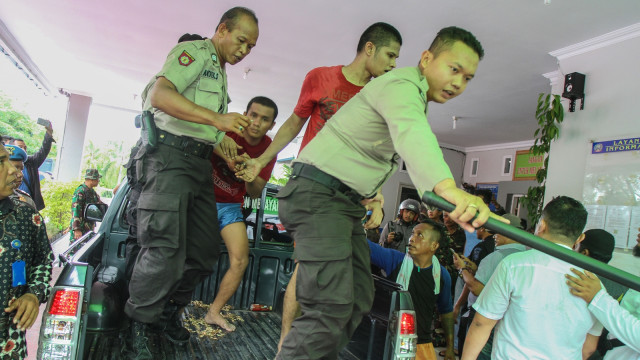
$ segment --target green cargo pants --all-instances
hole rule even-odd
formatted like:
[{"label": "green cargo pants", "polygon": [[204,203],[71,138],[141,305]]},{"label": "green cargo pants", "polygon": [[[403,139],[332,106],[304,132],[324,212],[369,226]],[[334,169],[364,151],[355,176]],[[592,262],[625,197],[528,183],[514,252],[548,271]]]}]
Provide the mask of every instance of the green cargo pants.
[{"label": "green cargo pants", "polygon": [[365,207],[355,203],[343,194],[306,178],[294,178],[279,193],[279,213],[282,223],[293,236],[296,244],[294,255],[299,265],[296,283],[296,296],[303,314],[293,322],[291,330],[285,339],[277,359],[336,359],[340,350],[345,347],[364,315],[369,312],[373,301],[374,287],[370,269],[370,254],[361,220],[365,214]]}]

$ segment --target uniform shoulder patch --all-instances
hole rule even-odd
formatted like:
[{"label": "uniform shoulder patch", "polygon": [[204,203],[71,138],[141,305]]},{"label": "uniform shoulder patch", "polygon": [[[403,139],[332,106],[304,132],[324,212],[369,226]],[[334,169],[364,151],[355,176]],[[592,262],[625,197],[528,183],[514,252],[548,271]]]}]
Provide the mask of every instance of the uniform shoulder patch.
[{"label": "uniform shoulder patch", "polygon": [[182,66],[188,66],[196,60],[185,50],[184,50],[180,55],[178,58],[179,64]]}]

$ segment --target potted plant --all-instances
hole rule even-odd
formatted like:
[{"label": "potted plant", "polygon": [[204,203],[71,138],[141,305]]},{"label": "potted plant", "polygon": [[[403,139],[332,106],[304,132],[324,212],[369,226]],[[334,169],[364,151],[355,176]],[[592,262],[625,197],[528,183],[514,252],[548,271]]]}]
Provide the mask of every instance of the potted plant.
[{"label": "potted plant", "polygon": [[533,155],[544,155],[543,167],[538,170],[536,174],[536,180],[540,185],[530,187],[526,195],[522,200],[527,209],[530,223],[535,225],[540,217],[543,207],[545,188],[545,183],[547,176],[547,171],[551,142],[555,140],[559,137],[559,124],[563,122],[564,116],[564,109],[562,104],[560,95],[556,95],[540,93],[536,111],[536,117],[539,127],[534,134],[535,141],[530,150]]}]

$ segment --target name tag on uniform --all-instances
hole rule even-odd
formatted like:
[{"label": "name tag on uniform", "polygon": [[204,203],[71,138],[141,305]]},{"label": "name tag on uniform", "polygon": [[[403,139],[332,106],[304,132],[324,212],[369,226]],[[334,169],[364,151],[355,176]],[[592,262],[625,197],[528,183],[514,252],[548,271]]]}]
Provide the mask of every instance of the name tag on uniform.
[{"label": "name tag on uniform", "polygon": [[203,72],[203,76],[205,77],[212,78],[216,80],[218,80],[219,74],[216,72],[209,70],[204,70]]},{"label": "name tag on uniform", "polygon": [[26,271],[25,264],[24,260],[17,260],[19,261],[15,261],[12,265],[12,286],[15,287],[23,285],[26,285]]}]

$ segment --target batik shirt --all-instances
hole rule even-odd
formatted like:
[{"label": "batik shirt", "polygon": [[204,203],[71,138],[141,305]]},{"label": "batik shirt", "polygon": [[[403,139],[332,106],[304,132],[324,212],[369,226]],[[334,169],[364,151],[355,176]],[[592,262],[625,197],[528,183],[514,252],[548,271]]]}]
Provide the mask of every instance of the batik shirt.
[{"label": "batik shirt", "polygon": [[73,230],[81,230],[83,234],[94,229],[95,222],[84,220],[84,209],[87,204],[96,203],[102,203],[102,202],[96,192],[91,188],[85,184],[81,184],[75,191],[72,200],[71,238],[73,239]]},{"label": "batik shirt", "polygon": [[[13,301],[26,293],[33,293],[41,303],[45,302],[49,295],[53,256],[41,215],[33,208],[23,202],[7,198],[0,200],[0,306],[4,309]],[[22,359],[27,356],[26,337],[25,331],[20,331],[12,321],[16,314],[15,312],[8,314],[1,310],[0,315],[0,359]],[[13,287],[12,263],[22,259],[25,263],[26,284]]]}]

